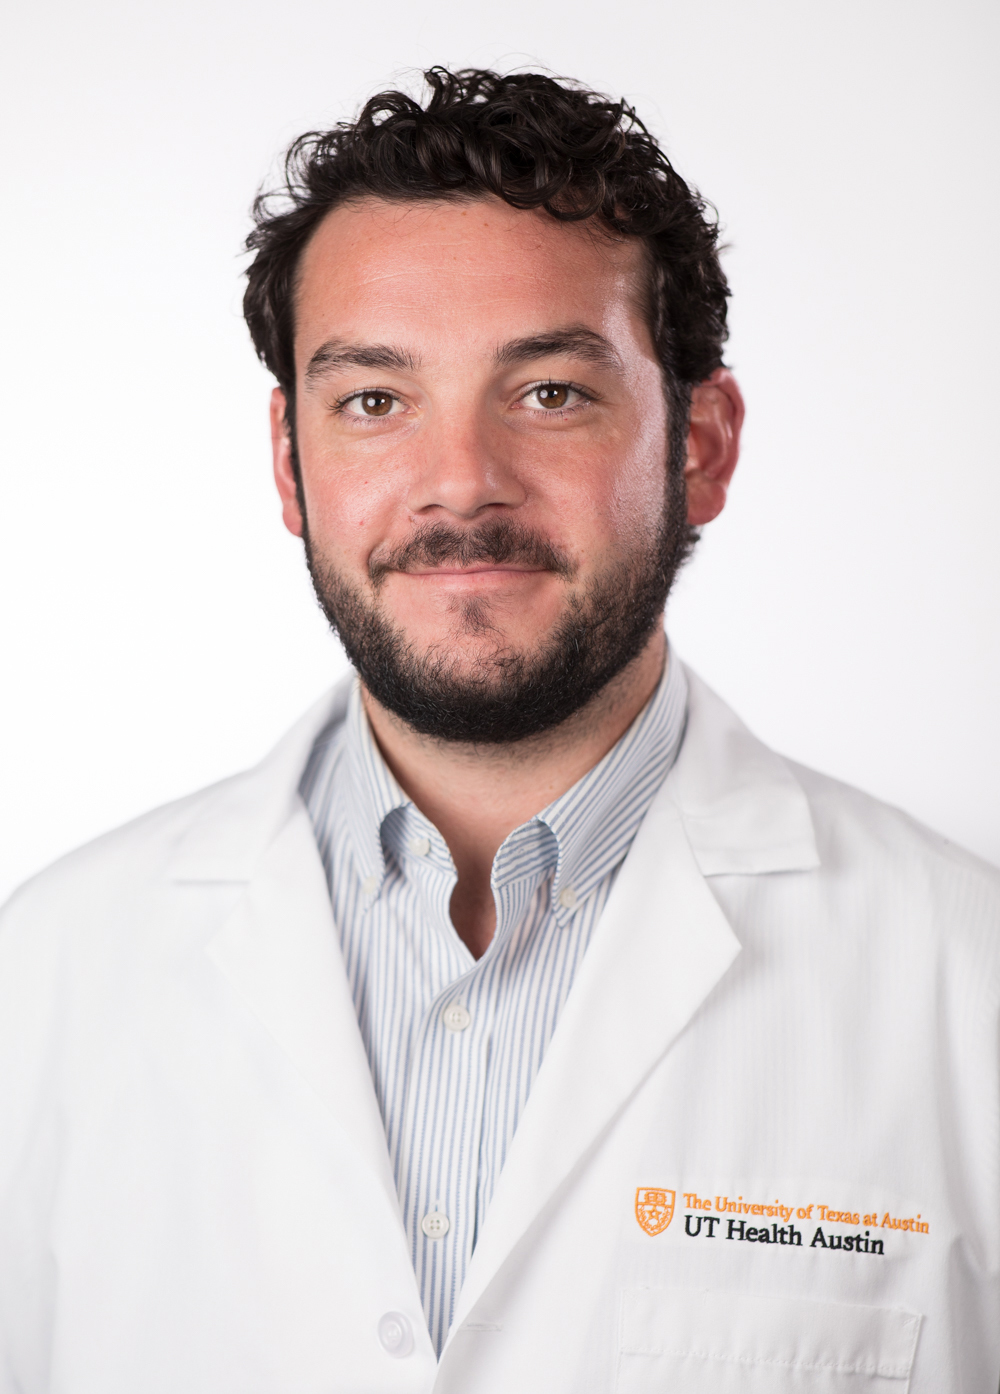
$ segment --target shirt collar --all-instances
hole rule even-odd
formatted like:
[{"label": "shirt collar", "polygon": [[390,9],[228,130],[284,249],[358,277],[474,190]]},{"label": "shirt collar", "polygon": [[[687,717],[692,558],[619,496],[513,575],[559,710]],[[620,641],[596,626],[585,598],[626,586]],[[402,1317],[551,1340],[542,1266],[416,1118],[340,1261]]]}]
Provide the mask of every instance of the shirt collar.
[{"label": "shirt collar", "polygon": [[[552,908],[557,917],[566,920],[624,856],[653,797],[674,762],[683,737],[687,703],[687,680],[680,663],[669,654],[664,673],[648,703],[608,754],[568,791],[510,834],[497,853],[491,879],[495,889],[519,881],[536,883],[541,875],[553,871]],[[448,851],[438,830],[422,816],[394,778],[378,748],[364,709],[358,681],[353,684],[344,730],[347,781],[351,812],[349,823],[358,869],[368,898],[377,897],[386,874],[385,845],[413,835],[429,840],[431,863],[454,874]]]},{"label": "shirt collar", "polygon": [[652,800],[674,762],[683,737],[687,706],[687,680],[681,664],[670,654],[661,680],[645,707],[604,758],[567,791],[526,824],[515,830],[501,847],[494,864],[494,884],[503,873],[504,865],[530,836],[536,838],[543,829],[550,833],[555,865],[552,889],[552,910],[560,920],[569,918],[584,900],[622,860]]},{"label": "shirt collar", "polygon": [[349,827],[358,867],[367,895],[378,895],[386,870],[382,838],[383,823],[394,810],[404,808],[411,802],[393,776],[376,744],[362,701],[360,682],[355,680],[350,696],[344,730],[347,790],[351,812]]}]

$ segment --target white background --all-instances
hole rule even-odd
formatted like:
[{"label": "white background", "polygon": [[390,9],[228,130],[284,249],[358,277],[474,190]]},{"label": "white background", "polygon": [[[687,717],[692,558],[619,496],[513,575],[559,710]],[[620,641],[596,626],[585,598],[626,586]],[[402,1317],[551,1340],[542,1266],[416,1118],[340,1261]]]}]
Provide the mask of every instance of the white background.
[{"label": "white background", "polygon": [[3,46],[3,411],[0,894],[66,849],[135,814],[256,760],[345,665],[310,596],[297,544],[282,531],[269,477],[266,373],[255,363],[240,316],[239,249],[253,192],[293,135],[347,116],[371,93],[423,65],[542,65],[634,101],[680,167],[721,210],[734,295],[730,356],[749,401],[745,454],[727,512],[709,531],[672,604],[669,628],[679,651],[777,748],[880,795],[991,859],[1000,862],[1000,665],[998,661],[1000,464],[995,443],[998,9],[984,0],[761,0],[511,1],[503,6],[301,0],[176,0],[169,3],[18,4]]}]

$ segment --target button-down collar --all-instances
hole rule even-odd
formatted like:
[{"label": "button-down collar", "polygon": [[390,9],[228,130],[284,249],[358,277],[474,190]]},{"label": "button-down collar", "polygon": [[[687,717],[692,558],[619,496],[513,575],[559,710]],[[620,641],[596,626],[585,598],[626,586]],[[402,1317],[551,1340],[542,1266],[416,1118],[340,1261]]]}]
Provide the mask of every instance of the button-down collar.
[{"label": "button-down collar", "polygon": [[[683,734],[688,685],[680,664],[671,660],[650,701],[609,753],[573,786],[541,812],[511,832],[495,855],[491,878],[497,909],[496,945],[518,921],[542,879],[551,877],[551,910],[560,921],[566,922],[625,854],[653,796],[674,761]],[[442,932],[452,933],[448,907],[458,876],[444,838],[399,786],[378,749],[356,684],[351,697],[344,734],[347,778],[352,809],[351,834],[359,875],[370,904],[379,896],[387,873],[387,859],[394,859],[405,876],[419,882],[429,913]]]}]

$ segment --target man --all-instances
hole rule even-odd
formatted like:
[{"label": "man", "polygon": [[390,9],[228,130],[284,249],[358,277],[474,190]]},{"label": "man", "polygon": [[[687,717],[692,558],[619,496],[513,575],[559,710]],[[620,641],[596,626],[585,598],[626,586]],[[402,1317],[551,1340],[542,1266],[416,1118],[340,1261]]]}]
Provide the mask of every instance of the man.
[{"label": "man", "polygon": [[258,768],[138,821],[57,864],[14,897],[2,929],[0,1272],[3,1394],[324,1394],[820,1390],[996,1391],[1000,1377],[999,878],[891,809],[768,752],[666,646],[661,616],[695,530],[720,513],[737,458],[743,403],[723,360],[726,288],[706,210],[627,108],[542,76],[431,72],[425,106],[392,92],[370,102],[356,123],[295,143],[283,200],[258,199],[245,310],[256,347],[279,381],[271,403],[275,474],[287,527],[302,537],[318,597],[358,673],[315,707]]}]

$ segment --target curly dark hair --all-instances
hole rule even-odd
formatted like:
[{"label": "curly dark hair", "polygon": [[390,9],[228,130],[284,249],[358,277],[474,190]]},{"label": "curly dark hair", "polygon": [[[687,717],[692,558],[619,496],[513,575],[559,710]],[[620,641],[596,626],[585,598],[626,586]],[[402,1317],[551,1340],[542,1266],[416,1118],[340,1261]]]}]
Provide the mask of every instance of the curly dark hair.
[{"label": "curly dark hair", "polygon": [[297,269],[303,248],[326,213],[345,201],[367,196],[393,200],[462,199],[494,195],[518,209],[540,208],[563,222],[593,218],[612,234],[642,238],[649,252],[648,319],[674,411],[672,439],[681,428],[686,436],[690,389],[720,366],[726,336],[727,282],[718,259],[718,224],[699,195],[676,171],[633,109],[576,84],[535,73],[500,74],[479,68],[452,72],[436,66],[423,74],[430,93],[424,106],[400,91],[381,92],[366,104],[355,122],[300,136],[286,151],[283,188],[258,194],[253,206],[254,227],[245,244],[255,255],[249,270],[243,310],[256,350],[285,392],[294,429],[293,305]]}]

